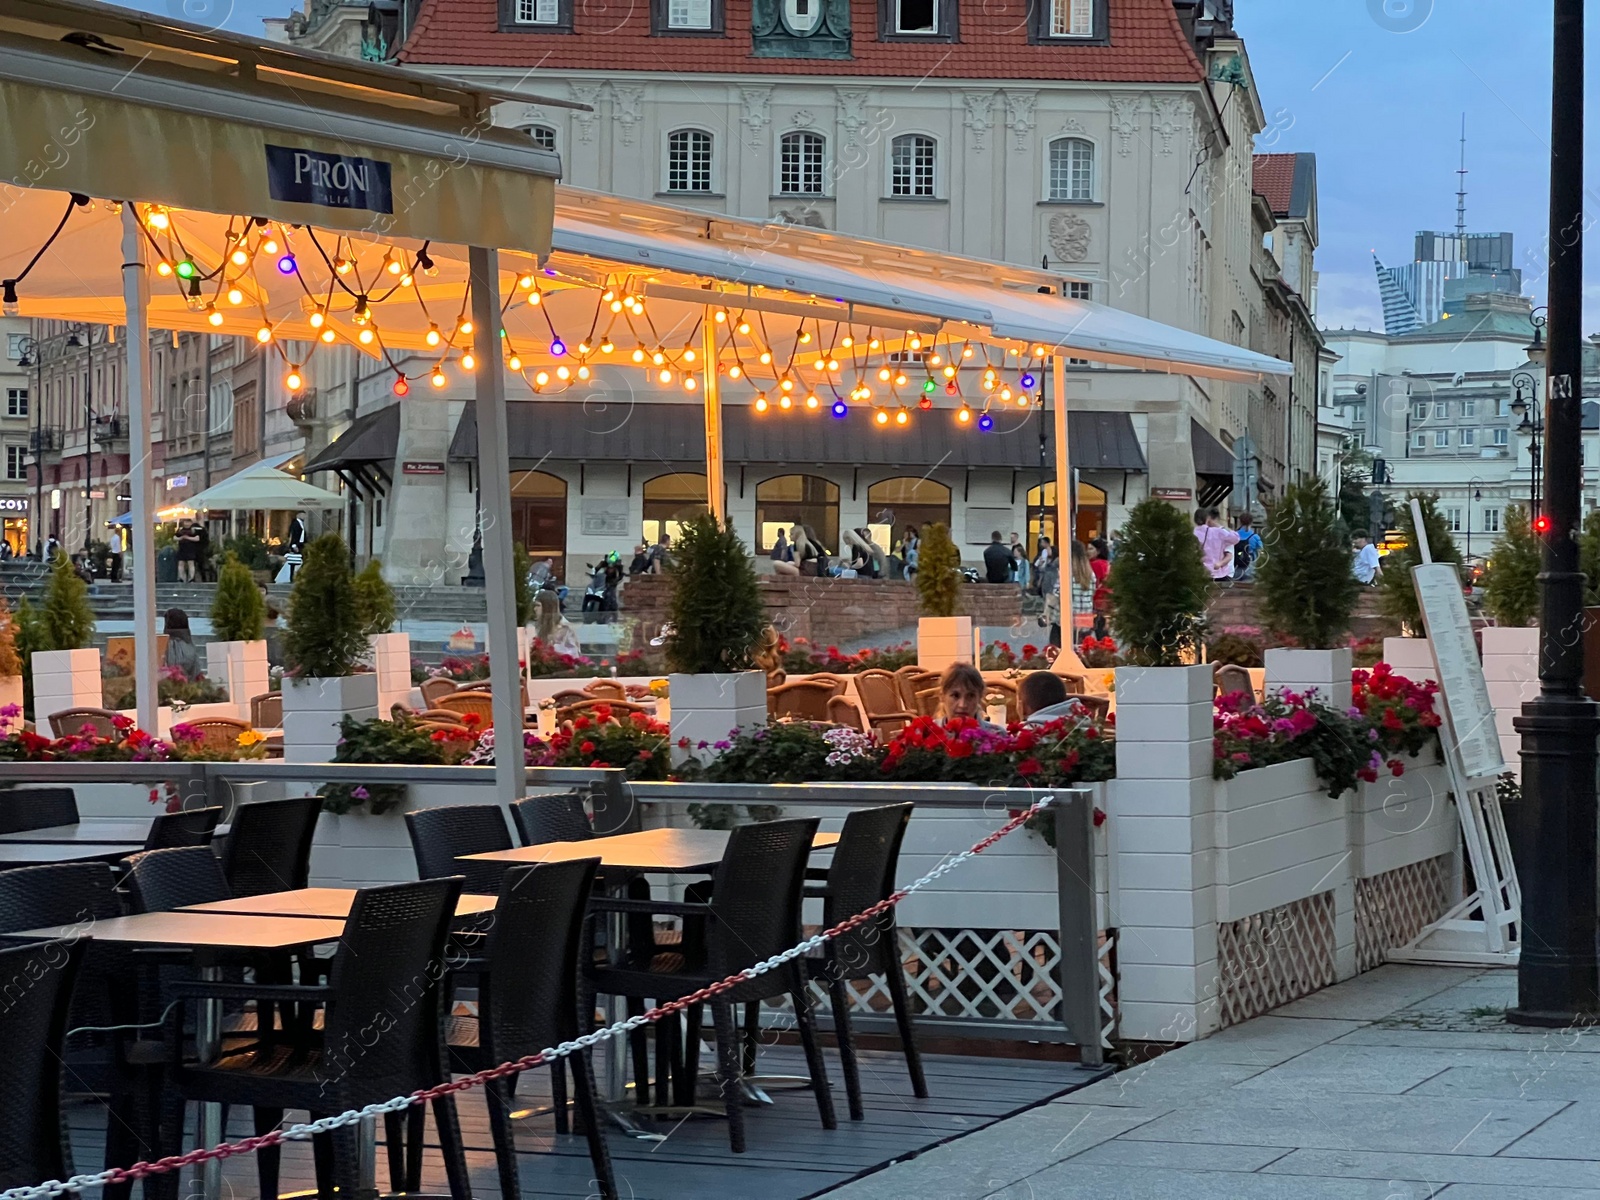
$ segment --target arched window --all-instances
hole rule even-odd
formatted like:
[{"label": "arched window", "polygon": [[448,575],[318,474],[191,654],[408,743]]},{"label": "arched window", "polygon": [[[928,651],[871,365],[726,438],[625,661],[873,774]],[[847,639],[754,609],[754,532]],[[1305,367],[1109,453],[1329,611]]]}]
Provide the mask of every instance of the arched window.
[{"label": "arched window", "polygon": [[682,522],[708,511],[706,475],[698,473],[675,473],[654,477],[643,484],[643,503],[642,540],[648,545],[655,544],[663,532],[678,540]]},{"label": "arched window", "polygon": [[949,487],[926,478],[907,476],[883,480],[869,487],[867,499],[867,520],[877,544],[888,551],[901,541],[908,526],[921,530],[926,524],[939,523],[949,526],[951,517],[951,492]]},{"label": "arched window", "polygon": [[713,141],[711,133],[696,129],[684,129],[671,132],[668,136],[666,191],[673,192],[704,193],[712,191],[712,167]]},{"label": "arched window", "polygon": [[826,478],[806,475],[786,475],[762,481],[756,488],[756,523],[759,541],[758,550],[764,553],[770,550],[780,529],[787,532],[794,523],[809,526],[827,553],[836,554],[838,548],[839,488]]},{"label": "arched window", "polygon": [[[1074,509],[1075,539],[1086,543],[1090,538],[1105,535],[1107,531],[1108,502],[1106,491],[1080,479]],[[1028,543],[1030,556],[1037,556],[1040,533],[1056,544],[1056,485],[1051,481],[1040,487],[1031,488],[1027,493],[1028,521]]]},{"label": "arched window", "polygon": [[542,472],[512,470],[511,509],[513,538],[525,547],[536,569],[543,563],[549,562],[552,576],[564,581],[567,532],[567,483],[559,477]]},{"label": "arched window", "polygon": [[535,147],[545,151],[555,152],[557,147],[557,132],[554,127],[542,124],[535,124],[525,127],[524,131],[529,136]]},{"label": "arched window", "polygon": [[1082,138],[1061,138],[1051,141],[1049,148],[1049,199],[1055,201],[1090,201],[1094,199],[1094,144]]},{"label": "arched window", "polygon": [[891,197],[931,197],[935,196],[937,147],[934,138],[919,134],[905,134],[893,138],[891,145]]},{"label": "arched window", "polygon": [[825,141],[822,135],[807,131],[795,131],[783,135],[780,144],[780,166],[779,193],[787,195],[822,195],[824,191]]}]

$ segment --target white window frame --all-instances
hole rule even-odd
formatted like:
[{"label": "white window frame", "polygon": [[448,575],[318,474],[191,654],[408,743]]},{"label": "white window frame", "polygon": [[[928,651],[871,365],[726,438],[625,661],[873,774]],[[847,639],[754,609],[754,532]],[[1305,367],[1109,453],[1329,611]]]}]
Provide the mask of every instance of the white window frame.
[{"label": "white window frame", "polygon": [[535,147],[547,150],[551,152],[558,152],[559,144],[559,131],[552,125],[541,123],[534,123],[522,127],[522,132],[526,134]]},{"label": "white window frame", "polygon": [[[792,130],[779,137],[775,162],[776,174],[774,185],[775,194],[787,197],[815,198],[828,196],[829,173],[828,144],[826,136],[814,130]],[[820,157],[816,165],[817,186],[815,190],[792,190],[785,186],[785,148],[792,144],[806,146],[812,145],[811,139],[815,139],[820,148]],[[798,167],[802,184],[810,168],[802,161]]]},{"label": "white window frame", "polygon": [[1429,407],[1427,401],[1415,401],[1412,407],[1412,416],[1414,421],[1425,421],[1429,419]]},{"label": "white window frame", "polygon": [[1426,434],[1422,432],[1418,432],[1413,435],[1413,440],[1412,444],[1413,448],[1418,450],[1425,449],[1427,445]]},{"label": "white window frame", "polygon": [[1471,418],[1475,417],[1475,400],[1471,399],[1463,399],[1461,402],[1461,417],[1466,418]]},{"label": "white window frame", "polygon": [[13,418],[25,418],[30,415],[30,389],[26,387],[7,388],[5,416]]},{"label": "white window frame", "polygon": [[1444,514],[1447,526],[1450,532],[1461,532],[1463,528],[1462,519],[1463,510],[1458,507],[1449,507],[1444,510]]},{"label": "white window frame", "polygon": [[[1071,203],[1093,203],[1097,196],[1098,174],[1098,148],[1094,140],[1079,136],[1064,136],[1049,140],[1046,146],[1045,176],[1046,180],[1045,199],[1050,202]],[[1085,148],[1088,156],[1086,186],[1076,177],[1079,164],[1073,161],[1073,147]],[[1056,156],[1058,147],[1064,148],[1066,162],[1058,176]]]},{"label": "white window frame", "polygon": [[1491,533],[1497,533],[1501,531],[1501,523],[1502,509],[1493,506],[1485,508],[1483,515],[1483,522],[1484,532]]},{"label": "white window frame", "polygon": [[1498,447],[1505,447],[1509,445],[1509,430],[1505,427],[1498,427],[1493,430],[1493,439],[1491,444]]},{"label": "white window frame", "polygon": [[[936,199],[940,197],[942,178],[940,163],[940,140],[933,134],[913,130],[896,135],[889,141],[888,181],[887,195],[893,199]],[[910,165],[910,182],[912,190],[902,192],[895,189],[899,179],[896,161],[896,147],[913,139],[919,139],[932,145],[932,160],[928,183],[929,190],[925,192],[915,190],[919,184],[918,173],[921,167],[914,160]]]},{"label": "white window frame", "polygon": [[[664,134],[662,165],[662,192],[685,195],[716,195],[717,140],[713,131],[693,126],[680,126]],[[705,138],[708,151],[705,166],[705,187],[673,187],[673,167],[674,139],[681,136],[690,139],[697,137]],[[695,182],[693,161],[687,167],[685,178],[688,183]]]},{"label": "white window frame", "polygon": [[23,344],[29,335],[22,333],[8,333],[7,338],[7,356],[13,360],[18,360],[22,357],[23,349]]},{"label": "white window frame", "polygon": [[1460,445],[1464,447],[1475,447],[1477,431],[1476,427],[1468,427],[1460,429]]},{"label": "white window frame", "polygon": [[932,6],[932,17],[931,28],[906,29],[901,18],[903,0],[888,0],[890,17],[890,33],[899,36],[926,37],[938,36],[942,31],[942,6],[947,0],[929,0]]},{"label": "white window frame", "polygon": [[1437,401],[1434,405],[1434,418],[1440,420],[1445,420],[1449,419],[1449,401]]},{"label": "white window frame", "polygon": [[562,26],[561,12],[562,0],[512,0],[511,8],[513,23],[520,25],[547,27],[553,28]]},{"label": "white window frame", "polygon": [[1048,25],[1044,33],[1050,39],[1089,39],[1096,37],[1095,20],[1096,0],[1049,0]]},{"label": "white window frame", "polygon": [[1434,448],[1448,448],[1450,444],[1450,431],[1446,429],[1435,430],[1434,439]]},{"label": "white window frame", "polygon": [[8,443],[5,448],[5,461],[3,465],[4,478],[9,481],[27,480],[28,472],[26,463],[27,451],[26,446],[19,443]]},{"label": "white window frame", "polygon": [[[673,31],[710,32],[715,28],[715,0],[664,0],[664,16],[667,29]],[[693,9],[703,5],[704,11],[703,21],[693,20]]]}]

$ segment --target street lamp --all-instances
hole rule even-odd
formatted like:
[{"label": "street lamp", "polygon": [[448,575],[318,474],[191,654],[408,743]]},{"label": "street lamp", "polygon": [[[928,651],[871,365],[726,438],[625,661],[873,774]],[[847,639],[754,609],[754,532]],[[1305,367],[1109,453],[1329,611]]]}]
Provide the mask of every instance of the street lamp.
[{"label": "street lamp", "polygon": [[[1516,806],[1520,834],[1514,841],[1523,859],[1517,1001],[1506,1017],[1514,1023],[1551,1027],[1587,1026],[1600,1017],[1600,915],[1597,911],[1596,870],[1600,708],[1584,694],[1584,579],[1579,562],[1582,457],[1584,132],[1584,0],[1554,0],[1549,208],[1548,345],[1545,358],[1546,506],[1535,527],[1541,542],[1539,696],[1524,705],[1513,726],[1521,738],[1522,802]],[[1535,346],[1542,344],[1542,325],[1535,320]]]},{"label": "street lamp", "polygon": [[[1541,435],[1544,429],[1539,399],[1538,381],[1533,373],[1520,370],[1510,378],[1515,394],[1510,406],[1512,414],[1521,419],[1515,430],[1519,437],[1529,439],[1531,471],[1530,486],[1530,518],[1536,521],[1540,513],[1542,484],[1541,463]],[[1528,347],[1531,359],[1538,342],[1538,330],[1536,326],[1535,344]],[[1538,353],[1543,357],[1541,348]]]},{"label": "street lamp", "polygon": [[44,452],[42,368],[43,349],[39,341],[30,335],[24,335],[20,343],[21,354],[17,365],[24,370],[32,367],[35,372],[35,382],[29,398],[34,418],[33,448],[35,479],[35,495],[34,516],[39,528],[29,530],[40,559],[44,558],[43,528],[45,523],[43,513],[43,456]]},{"label": "street lamp", "polygon": [[[1472,557],[1471,545],[1473,505],[1481,501],[1482,494],[1480,485],[1482,481],[1479,477],[1473,477],[1467,481],[1467,485],[1473,489],[1466,505],[1466,558],[1470,561]],[[1469,573],[1471,569],[1469,565]]]}]

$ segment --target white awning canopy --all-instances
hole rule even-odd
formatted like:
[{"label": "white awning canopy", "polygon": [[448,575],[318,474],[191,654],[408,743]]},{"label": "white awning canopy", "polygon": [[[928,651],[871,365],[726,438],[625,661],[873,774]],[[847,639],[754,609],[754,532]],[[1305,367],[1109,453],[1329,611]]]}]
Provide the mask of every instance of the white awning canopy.
[{"label": "white awning canopy", "polygon": [[266,463],[257,463],[243,469],[217,484],[158,513],[158,519],[167,521],[176,512],[261,511],[337,510],[345,508],[345,497],[305,482]]}]

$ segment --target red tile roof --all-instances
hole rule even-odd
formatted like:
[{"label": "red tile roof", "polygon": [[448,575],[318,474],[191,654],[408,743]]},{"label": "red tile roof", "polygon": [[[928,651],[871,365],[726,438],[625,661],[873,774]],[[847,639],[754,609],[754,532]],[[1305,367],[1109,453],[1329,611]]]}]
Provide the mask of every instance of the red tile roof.
[{"label": "red tile roof", "polygon": [[1287,216],[1290,210],[1298,155],[1294,153],[1278,153],[1274,154],[1257,154],[1253,156],[1253,191],[1265,197],[1273,213],[1278,216]]},{"label": "red tile roof", "polygon": [[751,53],[751,0],[725,0],[727,36],[700,38],[650,36],[650,3],[636,0],[617,6],[574,1],[575,33],[500,33],[497,0],[425,0],[418,21],[400,56],[405,63],[551,70],[656,71],[780,75],[909,77],[997,80],[1062,80],[1126,83],[1196,83],[1205,73],[1179,23],[1171,0],[1111,0],[1109,45],[1030,45],[1026,1],[969,0],[960,11],[960,43],[921,44],[878,41],[877,5],[870,0],[853,0],[853,59],[754,58]]}]

